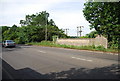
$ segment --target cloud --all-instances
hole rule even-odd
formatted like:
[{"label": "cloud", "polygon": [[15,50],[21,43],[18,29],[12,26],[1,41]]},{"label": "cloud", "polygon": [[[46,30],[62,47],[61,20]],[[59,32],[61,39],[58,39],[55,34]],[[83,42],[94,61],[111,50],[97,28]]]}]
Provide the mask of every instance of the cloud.
[{"label": "cloud", "polygon": [[60,28],[65,28],[63,29],[68,28],[69,28],[69,32],[68,35],[75,36],[76,36],[77,32],[76,34],[77,30],[77,26],[84,26],[83,30],[82,35],[84,35],[90,32],[91,30],[89,28],[89,24],[86,20],[83,15],[83,12],[82,11],[84,6],[83,6],[84,4],[80,2],[75,2],[71,1],[73,2],[68,2],[60,3],[56,5],[55,5],[49,9],[50,14],[50,18],[51,18],[55,21],[56,25]]},{"label": "cloud", "polygon": [[[19,21],[25,18],[25,15],[31,14],[35,14],[39,12],[47,10],[46,11],[51,14],[50,15],[49,19],[53,19],[58,27],[61,28],[67,28],[71,29],[69,31],[69,35],[76,35],[76,31],[76,27],[80,25],[84,25],[86,27],[83,30],[87,32],[91,32],[90,31],[88,26],[89,24],[85,19],[83,15],[82,8],[83,10],[83,3],[86,1],[82,0],[1,0],[0,3],[1,7],[0,5],[0,12],[2,12],[0,16],[0,25],[5,25],[12,26],[14,24],[19,25]],[[75,31],[73,31],[71,30],[75,30]]]}]

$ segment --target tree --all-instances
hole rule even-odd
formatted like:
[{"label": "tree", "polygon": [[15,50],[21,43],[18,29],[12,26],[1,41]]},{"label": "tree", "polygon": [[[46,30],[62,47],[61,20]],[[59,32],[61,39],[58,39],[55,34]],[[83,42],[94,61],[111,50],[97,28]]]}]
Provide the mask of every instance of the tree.
[{"label": "tree", "polygon": [[95,38],[98,34],[98,32],[97,31],[93,31],[88,34],[86,34],[86,37],[91,38]]},{"label": "tree", "polygon": [[[24,32],[27,38],[28,40],[29,38],[29,42],[39,42],[43,40],[45,40],[45,33],[47,33],[48,36],[47,37],[48,40],[52,40],[52,36],[57,35],[60,37],[65,36],[62,31],[63,30],[61,30],[56,26],[54,21],[51,19],[50,18],[50,22],[48,19],[49,15],[50,14],[45,11],[40,12],[35,14],[30,15],[26,15],[25,20],[20,20],[21,27],[24,29],[25,27],[25,32]],[[48,31],[47,32],[45,31],[46,29],[46,23],[47,25],[47,29]]]},{"label": "tree", "polygon": [[35,26],[45,26],[46,24],[46,20],[48,24],[48,21],[49,13],[45,12],[47,11],[43,11],[35,14],[30,15],[26,15],[25,20],[20,20],[20,24],[23,26],[32,26],[30,25]]},{"label": "tree", "polygon": [[25,20],[20,20],[21,27],[17,27],[16,25],[11,26],[13,27],[2,26],[2,30],[3,40],[14,40],[16,43],[23,44],[30,42],[39,42],[43,40],[45,40],[45,37],[46,23],[47,25],[48,32],[47,30],[48,37],[48,40],[52,40],[52,36],[56,35],[60,37],[67,37],[63,32],[63,31],[58,28],[55,24],[55,23],[51,18],[50,21],[48,19],[49,15],[50,14],[45,11],[43,11],[35,14],[30,15],[26,15]]},{"label": "tree", "polygon": [[13,27],[2,26],[2,39],[5,40],[9,40],[7,39],[12,40],[13,40],[18,37],[17,34],[17,28],[19,28],[15,25],[11,26]]},{"label": "tree", "polygon": [[3,33],[11,27],[5,26],[1,26],[2,30],[2,34]]},{"label": "tree", "polygon": [[[99,34],[103,34],[104,35],[108,38],[108,42],[110,42],[114,40],[114,39],[118,40],[120,34],[119,30],[120,32],[120,22],[119,18],[120,18],[119,12],[120,14],[119,6],[120,8],[120,3],[116,2],[87,2],[83,5],[85,5],[85,7],[83,11],[84,15],[86,19],[91,25],[90,24],[91,29],[94,28]],[[116,42],[117,44],[117,41]]]}]

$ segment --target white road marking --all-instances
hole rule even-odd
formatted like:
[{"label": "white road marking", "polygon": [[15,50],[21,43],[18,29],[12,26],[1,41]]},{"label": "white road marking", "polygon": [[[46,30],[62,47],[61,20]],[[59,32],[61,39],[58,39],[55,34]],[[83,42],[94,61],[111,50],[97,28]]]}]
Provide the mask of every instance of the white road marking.
[{"label": "white road marking", "polygon": [[46,52],[39,50],[38,51],[38,52],[45,53],[46,53]]},{"label": "white road marking", "polygon": [[78,60],[80,60],[92,62],[94,60],[89,60],[81,58],[75,57],[71,57]]},{"label": "white road marking", "polygon": [[43,53],[47,53],[45,51],[37,50],[39,49],[34,49],[35,51]]},{"label": "white road marking", "polygon": [[107,54],[113,55],[117,55],[119,54],[108,53]]},{"label": "white road marking", "polygon": [[117,55],[119,54],[114,54]]}]

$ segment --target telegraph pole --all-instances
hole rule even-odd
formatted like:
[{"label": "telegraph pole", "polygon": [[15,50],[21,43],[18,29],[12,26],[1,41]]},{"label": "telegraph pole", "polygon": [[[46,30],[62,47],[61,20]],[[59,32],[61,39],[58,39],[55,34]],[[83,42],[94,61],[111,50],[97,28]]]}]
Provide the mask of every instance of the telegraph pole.
[{"label": "telegraph pole", "polygon": [[79,32],[79,27],[77,27],[77,38],[79,33],[78,30]]},{"label": "telegraph pole", "polygon": [[65,29],[66,31],[66,35],[68,35],[68,30],[70,29]]},{"label": "telegraph pole", "polygon": [[68,30],[70,29],[64,29],[66,33],[64,34],[68,35]]},{"label": "telegraph pole", "polygon": [[47,41],[47,21],[49,14],[46,14],[45,16],[46,20],[45,18],[46,21],[45,24],[46,22],[45,27],[46,25],[45,34],[45,41]]},{"label": "telegraph pole", "polygon": [[78,26],[77,29],[77,38],[79,35],[79,33],[81,38],[82,29],[81,28],[85,26]]},{"label": "telegraph pole", "polygon": [[69,29],[67,27],[66,29],[62,29],[66,35],[68,35],[68,31]]},{"label": "telegraph pole", "polygon": [[80,38],[81,37],[81,33],[82,33],[81,27],[82,27],[84,26],[80,26],[80,32],[79,30],[80,34]]},{"label": "telegraph pole", "polygon": [[47,42],[47,22],[46,24],[45,35],[45,39]]}]

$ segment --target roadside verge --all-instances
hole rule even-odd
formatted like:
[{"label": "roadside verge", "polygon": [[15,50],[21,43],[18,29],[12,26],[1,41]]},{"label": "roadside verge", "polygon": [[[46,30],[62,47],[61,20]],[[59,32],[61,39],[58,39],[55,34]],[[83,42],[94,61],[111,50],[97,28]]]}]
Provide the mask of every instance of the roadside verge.
[{"label": "roadside verge", "polygon": [[50,47],[65,48],[72,49],[82,50],[91,51],[102,52],[109,53],[118,54],[118,50],[116,49],[107,49],[102,46],[97,46],[97,47],[93,45],[91,46],[79,46],[69,45],[65,45],[57,44],[53,42],[47,41],[44,41],[40,42],[33,42],[25,44],[28,45],[43,46]]}]

